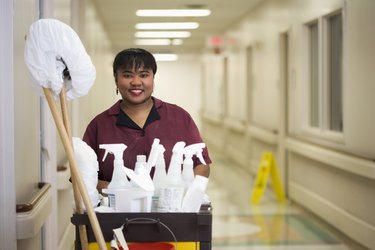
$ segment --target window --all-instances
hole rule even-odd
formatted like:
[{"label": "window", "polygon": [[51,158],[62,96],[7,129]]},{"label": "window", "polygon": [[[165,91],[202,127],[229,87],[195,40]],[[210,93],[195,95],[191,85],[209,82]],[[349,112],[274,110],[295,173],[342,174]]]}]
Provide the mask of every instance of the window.
[{"label": "window", "polygon": [[318,21],[313,23],[309,24],[309,71],[310,95],[310,127],[320,127],[320,114],[319,109],[320,111],[319,105],[321,101],[320,98],[319,63],[319,42],[318,25]]},{"label": "window", "polygon": [[328,42],[329,50],[328,69],[329,77],[328,75],[329,96],[329,129],[333,131],[343,131],[342,101],[342,61],[343,47],[342,24],[342,14],[340,13],[335,15],[328,17],[327,19],[328,31]]},{"label": "window", "polygon": [[312,130],[317,131],[321,135],[325,135],[331,133],[343,133],[343,104],[342,100],[343,72],[342,68],[343,56],[343,18],[340,10],[306,24],[307,36],[307,47],[308,93],[308,110],[307,123]]}]

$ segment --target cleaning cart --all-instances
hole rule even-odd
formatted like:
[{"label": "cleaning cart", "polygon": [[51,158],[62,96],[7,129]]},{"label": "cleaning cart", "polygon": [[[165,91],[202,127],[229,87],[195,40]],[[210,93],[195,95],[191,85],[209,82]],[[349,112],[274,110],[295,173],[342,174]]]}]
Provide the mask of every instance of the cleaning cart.
[{"label": "cleaning cart", "polygon": [[[107,243],[111,241],[113,237],[113,229],[123,226],[123,233],[128,243],[134,242],[138,243],[153,242],[169,242],[177,245],[176,250],[211,250],[212,232],[212,209],[211,205],[202,205],[201,210],[197,213],[106,213],[97,213],[97,217],[99,221],[103,234],[104,238]],[[71,221],[76,227],[76,235],[75,250],[81,250],[80,236],[78,226],[85,225],[87,229],[87,237],[89,244],[91,250],[98,249],[95,243],[95,239],[87,214],[73,214]],[[150,247],[146,249],[152,250]]]}]

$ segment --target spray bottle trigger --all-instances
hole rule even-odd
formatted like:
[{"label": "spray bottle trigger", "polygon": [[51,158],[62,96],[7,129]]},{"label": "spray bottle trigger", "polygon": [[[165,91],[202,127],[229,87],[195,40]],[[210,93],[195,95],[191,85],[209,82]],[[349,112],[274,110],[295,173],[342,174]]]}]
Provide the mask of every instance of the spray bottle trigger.
[{"label": "spray bottle trigger", "polygon": [[204,159],[202,153],[202,149],[201,151],[196,153],[196,155],[202,164],[207,165]]},{"label": "spray bottle trigger", "polygon": [[103,157],[102,161],[104,161],[108,154],[108,150],[105,150],[105,153]]}]

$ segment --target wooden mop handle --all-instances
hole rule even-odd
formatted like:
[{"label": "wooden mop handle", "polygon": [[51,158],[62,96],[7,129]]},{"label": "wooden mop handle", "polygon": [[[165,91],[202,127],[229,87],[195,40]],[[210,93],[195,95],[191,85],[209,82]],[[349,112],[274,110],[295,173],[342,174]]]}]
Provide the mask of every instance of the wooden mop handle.
[{"label": "wooden mop handle", "polygon": [[[72,138],[72,134],[70,124],[66,99],[65,85],[63,83],[62,88],[62,89],[60,93],[60,103],[63,122],[65,129],[70,140],[71,145],[73,145]],[[77,185],[76,181],[75,176],[71,176],[73,191],[75,204],[76,206],[76,212],[83,215],[82,201]],[[84,225],[79,225],[78,227],[79,231],[79,235],[81,243],[82,250],[89,250],[86,226]]]},{"label": "wooden mop handle", "polygon": [[86,208],[88,216],[92,226],[93,231],[99,246],[100,250],[107,250],[105,242],[99,223],[87,192],[86,188],[84,184],[74,155],[74,151],[70,140],[61,118],[59,115],[55,102],[54,102],[52,93],[49,88],[43,88],[43,90],[50,108],[53,117],[60,136],[62,142],[70,164],[71,172],[72,176],[76,181],[79,190]]}]

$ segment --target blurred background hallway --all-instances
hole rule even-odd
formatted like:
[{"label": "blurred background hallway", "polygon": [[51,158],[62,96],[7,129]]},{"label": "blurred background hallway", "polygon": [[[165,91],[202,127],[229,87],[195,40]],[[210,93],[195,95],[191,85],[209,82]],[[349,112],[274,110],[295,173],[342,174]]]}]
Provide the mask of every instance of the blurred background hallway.
[{"label": "blurred background hallway", "polygon": [[292,202],[287,202],[283,204],[278,202],[272,188],[268,188],[265,192],[259,204],[255,205],[251,205],[251,192],[253,188],[254,178],[243,170],[233,162],[224,160],[220,155],[214,152],[213,157],[215,164],[212,170],[208,192],[213,208],[213,245],[212,250],[366,250],[364,248],[355,243],[321,220]]}]

